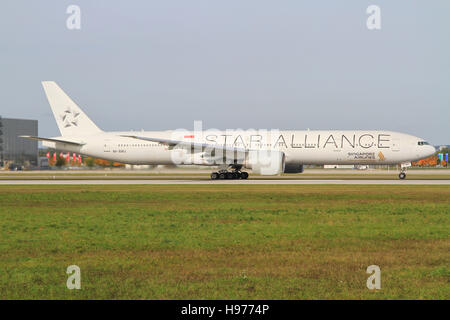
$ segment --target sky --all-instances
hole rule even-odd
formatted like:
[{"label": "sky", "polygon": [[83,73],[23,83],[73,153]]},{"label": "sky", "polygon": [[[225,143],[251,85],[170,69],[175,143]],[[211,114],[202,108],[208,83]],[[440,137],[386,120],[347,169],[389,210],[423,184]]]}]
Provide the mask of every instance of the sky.
[{"label": "sky", "polygon": [[[0,15],[0,115],[4,117],[38,119],[40,136],[58,136],[59,132],[40,83],[43,79],[56,81],[99,127],[106,131],[125,130],[140,130],[193,129],[195,119],[203,121],[203,128],[231,129],[235,128],[294,129],[375,129],[400,131],[424,138],[434,145],[450,143],[450,0],[423,1],[413,0],[326,0],[305,1],[295,0],[240,0],[214,1],[210,0],[124,1],[100,0],[44,0],[38,1],[2,0]],[[365,24],[369,16],[365,11],[369,5],[378,5],[381,11],[381,30],[369,30]],[[66,12],[68,5],[78,5],[81,11],[81,29],[69,30],[65,24],[69,16]]]}]

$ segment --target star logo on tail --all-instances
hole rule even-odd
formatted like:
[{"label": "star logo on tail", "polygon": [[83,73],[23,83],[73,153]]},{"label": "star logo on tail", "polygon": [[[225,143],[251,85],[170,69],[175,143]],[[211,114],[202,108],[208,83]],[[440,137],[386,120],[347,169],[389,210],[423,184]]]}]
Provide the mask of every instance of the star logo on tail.
[{"label": "star logo on tail", "polygon": [[60,117],[63,122],[65,128],[73,126],[77,127],[78,125],[78,118],[80,114],[81,113],[74,110],[73,110],[69,107],[67,107],[65,111],[60,115]]}]

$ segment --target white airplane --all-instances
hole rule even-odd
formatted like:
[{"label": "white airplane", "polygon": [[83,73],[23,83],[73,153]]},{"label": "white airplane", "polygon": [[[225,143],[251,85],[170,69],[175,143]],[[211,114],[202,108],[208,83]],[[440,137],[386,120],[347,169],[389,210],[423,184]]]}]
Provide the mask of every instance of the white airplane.
[{"label": "white airplane", "polygon": [[61,134],[59,137],[46,138],[31,136],[22,136],[26,138],[43,141],[43,145],[63,151],[76,153],[112,161],[130,164],[147,164],[152,165],[185,164],[211,166],[219,166],[219,171],[211,173],[211,179],[247,179],[249,174],[241,169],[246,168],[257,174],[276,175],[283,173],[302,173],[304,165],[315,164],[391,165],[400,164],[399,179],[406,178],[406,168],[410,166],[412,161],[416,161],[432,155],[436,152],[435,148],[422,139],[411,135],[391,131],[357,130],[336,131],[262,130],[238,130],[230,131],[208,130],[199,132],[174,130],[167,131],[115,132],[104,132],[73,102],[54,81],[43,81],[43,86]]}]

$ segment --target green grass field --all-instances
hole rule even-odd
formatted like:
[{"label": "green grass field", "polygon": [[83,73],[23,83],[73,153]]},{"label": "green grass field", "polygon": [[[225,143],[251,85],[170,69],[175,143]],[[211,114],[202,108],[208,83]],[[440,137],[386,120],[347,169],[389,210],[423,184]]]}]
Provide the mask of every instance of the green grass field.
[{"label": "green grass field", "polygon": [[[121,185],[102,186],[0,186],[0,299],[283,299],[450,299],[450,186],[370,186],[316,185],[312,186],[280,185]],[[366,288],[366,267],[374,264],[381,267],[381,290],[371,291]],[[68,290],[66,268],[73,263],[81,268],[81,290]]]}]

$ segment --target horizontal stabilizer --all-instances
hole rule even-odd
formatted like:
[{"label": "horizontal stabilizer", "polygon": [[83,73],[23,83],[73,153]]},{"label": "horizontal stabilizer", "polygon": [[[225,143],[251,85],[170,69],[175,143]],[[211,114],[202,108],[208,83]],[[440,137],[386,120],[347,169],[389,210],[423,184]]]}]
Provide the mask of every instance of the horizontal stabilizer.
[{"label": "horizontal stabilizer", "polygon": [[68,144],[72,145],[81,146],[85,144],[86,143],[82,143],[73,141],[59,139],[51,138],[45,138],[33,136],[29,136],[23,135],[19,137],[34,140],[43,141],[47,141],[51,142]]}]

